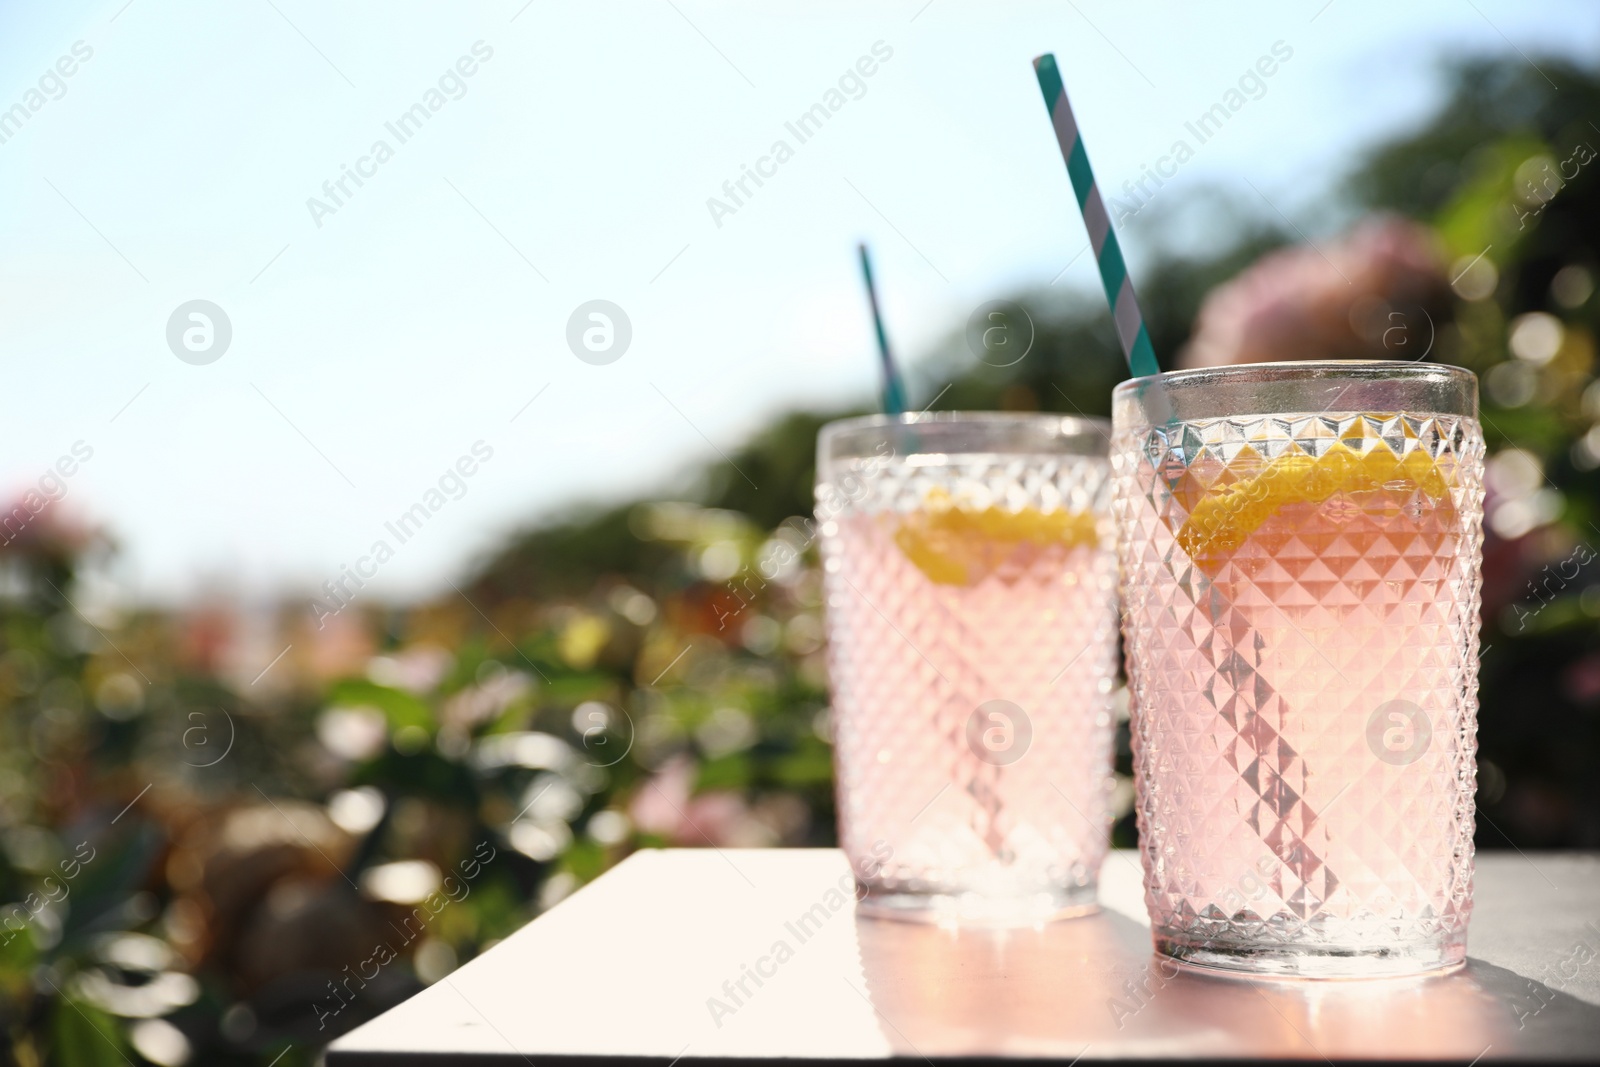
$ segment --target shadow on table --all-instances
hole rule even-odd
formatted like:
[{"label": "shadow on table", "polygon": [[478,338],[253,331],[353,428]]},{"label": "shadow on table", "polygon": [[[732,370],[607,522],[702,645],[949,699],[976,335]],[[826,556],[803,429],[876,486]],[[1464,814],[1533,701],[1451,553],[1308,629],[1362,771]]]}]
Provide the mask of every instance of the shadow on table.
[{"label": "shadow on table", "polygon": [[1469,957],[1467,968],[1447,981],[1459,978],[1473,981],[1488,995],[1494,998],[1508,1015],[1508,1027],[1515,1034],[1508,1046],[1497,1046],[1496,1053],[1512,1050],[1533,1055],[1581,1054],[1584,1058],[1600,1055],[1600,1007],[1584,1001],[1508,969]]},{"label": "shadow on table", "polygon": [[910,1056],[1026,1056],[1071,1061],[1092,1046],[1102,1055],[1161,1057],[1284,1055],[1335,1057],[1416,1057],[1472,1060],[1484,1053],[1558,1055],[1593,1046],[1600,1031],[1600,1008],[1476,959],[1461,971],[1445,976],[1364,981],[1261,981],[1196,974],[1152,955],[1148,929],[1113,911],[1024,930],[955,929],[858,917],[856,933],[867,990],[884,1037],[898,1053]]}]

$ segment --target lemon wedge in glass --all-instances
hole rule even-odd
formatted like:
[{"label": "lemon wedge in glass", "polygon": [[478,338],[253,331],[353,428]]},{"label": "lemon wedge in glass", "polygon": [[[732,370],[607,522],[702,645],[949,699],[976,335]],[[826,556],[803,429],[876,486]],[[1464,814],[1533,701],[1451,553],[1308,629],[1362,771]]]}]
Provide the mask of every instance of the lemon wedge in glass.
[{"label": "lemon wedge in glass", "polygon": [[1320,505],[1340,494],[1368,494],[1382,492],[1403,496],[1419,492],[1431,500],[1449,505],[1454,477],[1423,449],[1412,451],[1401,457],[1382,441],[1361,452],[1340,441],[1319,456],[1302,453],[1285,454],[1271,460],[1254,473],[1204,490],[1177,532],[1177,544],[1204,570],[1214,571],[1271,518],[1285,508],[1297,504]]},{"label": "lemon wedge in glass", "polygon": [[1022,509],[1014,510],[993,506],[978,508],[957,504],[945,490],[936,488],[928,493],[920,510],[900,517],[893,539],[904,555],[934,583],[953,586],[974,586],[1021,550],[1041,551],[1057,546],[1068,548],[1100,544],[1095,515],[1088,511]]}]

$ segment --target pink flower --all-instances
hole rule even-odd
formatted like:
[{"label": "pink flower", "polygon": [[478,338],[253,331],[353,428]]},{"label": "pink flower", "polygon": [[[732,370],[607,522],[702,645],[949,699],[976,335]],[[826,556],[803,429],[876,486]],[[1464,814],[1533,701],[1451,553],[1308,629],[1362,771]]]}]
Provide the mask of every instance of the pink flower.
[{"label": "pink flower", "polygon": [[674,839],[685,829],[684,810],[688,804],[694,778],[698,769],[692,760],[681,755],[670,759],[653,775],[647,780],[633,798],[629,813],[633,822],[642,831]]},{"label": "pink flower", "polygon": [[671,758],[636,792],[629,809],[630,818],[641,831],[662,836],[675,845],[687,847],[769,847],[778,843],[778,835],[755,815],[740,794],[724,790],[711,790],[692,796],[693,784],[699,769],[695,761],[683,754]]},{"label": "pink flower", "polygon": [[63,513],[56,497],[47,497],[32,488],[14,499],[0,514],[0,547],[44,560],[70,561],[95,546],[101,537],[98,531]]},{"label": "pink flower", "polygon": [[1177,358],[1180,367],[1209,367],[1269,361],[1348,358],[1418,360],[1430,346],[1442,317],[1448,291],[1443,262],[1428,228],[1394,216],[1368,219],[1342,240],[1322,248],[1296,246],[1269,253],[1232,280],[1212,291],[1201,306],[1192,338]]}]

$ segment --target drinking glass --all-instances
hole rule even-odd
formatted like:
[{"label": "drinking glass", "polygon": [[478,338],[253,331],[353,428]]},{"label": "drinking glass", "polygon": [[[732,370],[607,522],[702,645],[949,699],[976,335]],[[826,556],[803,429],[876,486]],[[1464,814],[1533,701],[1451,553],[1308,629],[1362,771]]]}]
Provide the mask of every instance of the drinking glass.
[{"label": "drinking glass", "polygon": [[823,428],[818,447],[817,511],[824,565],[840,838],[857,876],[861,911],[902,918],[1004,925],[1035,922],[1091,910],[1108,841],[1113,717],[1110,702],[1116,671],[1115,561],[1110,524],[1109,425],[1103,421],[1034,414],[939,413],[840,420]]},{"label": "drinking glass", "polygon": [[1404,974],[1448,969],[1463,963],[1472,891],[1483,445],[1474,375],[1458,368],[1388,362],[1299,362],[1176,372],[1124,382],[1115,392],[1112,458],[1145,894],[1157,951],[1196,966],[1305,977]]}]

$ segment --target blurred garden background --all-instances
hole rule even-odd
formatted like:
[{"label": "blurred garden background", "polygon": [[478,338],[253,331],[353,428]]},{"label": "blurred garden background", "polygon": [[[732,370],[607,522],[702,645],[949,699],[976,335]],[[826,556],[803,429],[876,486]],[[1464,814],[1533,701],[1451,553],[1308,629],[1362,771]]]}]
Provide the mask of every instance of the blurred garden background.
[{"label": "blurred garden background", "polygon": [[[227,601],[86,616],[75,606],[81,582],[117,552],[114,515],[95,527],[19,498],[0,548],[0,1011],[2,1064],[312,1064],[322,1044],[451,971],[640,847],[829,845],[835,834],[818,560],[808,538],[815,430],[842,411],[793,411],[663,498],[600,502],[559,524],[529,528],[435,600],[386,606],[369,599],[321,620],[300,601],[251,608]],[[1489,458],[1477,845],[1479,849],[1600,848],[1600,382],[1595,378],[1600,268],[1600,69],[1510,53],[1457,61],[1442,108],[1419,128],[1370,147],[1327,184],[1325,215],[1338,224],[1310,241],[1248,188],[1166,195],[1132,223],[1153,229],[1200,215],[1231,240],[1203,255],[1168,253],[1137,278],[1156,350],[1168,364],[1325,357],[1425,359],[1465,366],[1480,374]],[[1103,413],[1123,365],[1099,294],[1055,289],[1013,294],[1038,331],[1030,355],[1007,369],[980,363],[960,336],[908,360],[916,406]],[[1126,803],[1115,829],[1117,844],[1134,842]],[[1123,724],[1117,772],[1130,771]]]}]

